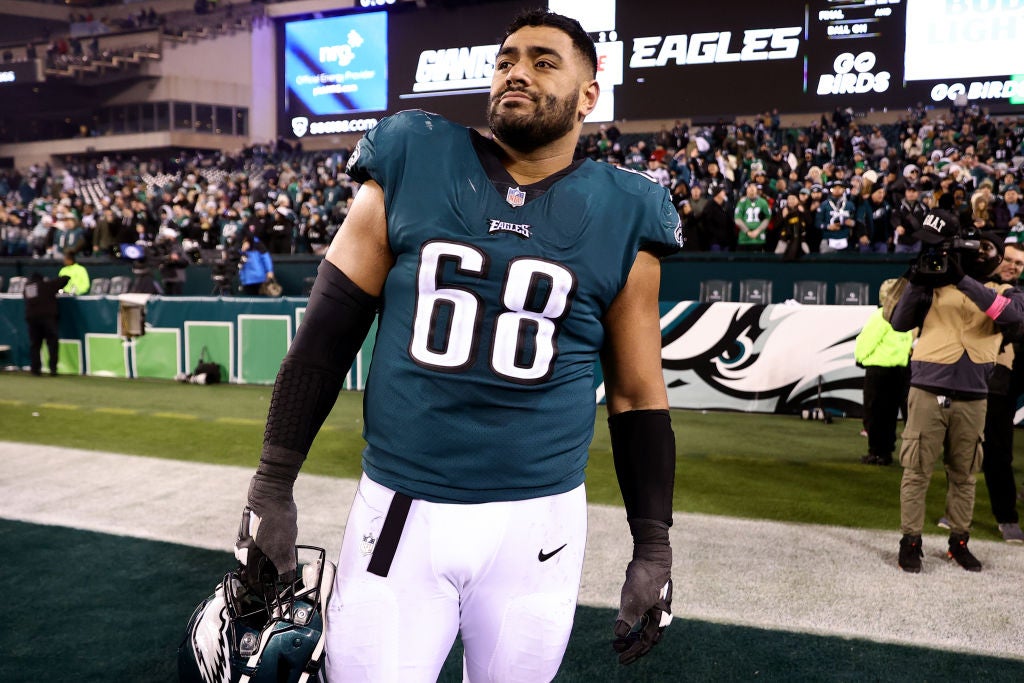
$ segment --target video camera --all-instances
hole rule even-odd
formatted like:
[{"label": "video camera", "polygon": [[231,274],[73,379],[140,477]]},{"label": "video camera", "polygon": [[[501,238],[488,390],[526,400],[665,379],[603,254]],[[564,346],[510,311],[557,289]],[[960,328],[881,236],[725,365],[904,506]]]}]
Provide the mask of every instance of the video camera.
[{"label": "video camera", "polygon": [[950,255],[959,258],[962,253],[979,252],[981,244],[979,239],[956,237],[936,245],[925,245],[918,257],[917,265],[919,272],[931,274],[941,274],[947,272]]},{"label": "video camera", "polygon": [[241,264],[241,253],[235,248],[218,250],[217,258],[211,262],[211,278],[213,282],[213,294],[227,295],[231,293],[233,280],[238,271]]},{"label": "video camera", "polygon": [[962,231],[956,217],[944,210],[932,210],[923,218],[922,227],[914,233],[923,243],[916,265],[918,272],[931,275],[944,274],[948,271],[950,257],[960,259],[963,254],[977,254],[981,247],[980,236],[972,227]]}]

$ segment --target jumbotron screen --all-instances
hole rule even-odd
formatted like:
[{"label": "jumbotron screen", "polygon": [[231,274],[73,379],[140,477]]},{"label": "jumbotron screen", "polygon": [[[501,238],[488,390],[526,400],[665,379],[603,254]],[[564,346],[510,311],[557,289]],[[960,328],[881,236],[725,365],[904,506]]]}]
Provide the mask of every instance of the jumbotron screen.
[{"label": "jumbotron screen", "polygon": [[[578,18],[597,43],[602,94],[591,121],[732,117],[776,109],[783,113],[829,111],[835,107],[902,109],[919,104],[939,106],[972,102],[1002,112],[1024,102],[1024,49],[1024,2],[1017,0],[814,0],[798,3],[767,3],[760,0],[730,0],[726,3],[679,3],[672,0],[548,0],[550,9]],[[418,108],[436,112],[467,125],[482,126],[498,42],[508,22],[518,11],[538,5],[528,0],[506,0],[456,8],[400,2],[384,10],[353,12],[318,19],[300,18],[280,22],[279,128],[289,138],[365,131],[382,117],[404,109]]]}]

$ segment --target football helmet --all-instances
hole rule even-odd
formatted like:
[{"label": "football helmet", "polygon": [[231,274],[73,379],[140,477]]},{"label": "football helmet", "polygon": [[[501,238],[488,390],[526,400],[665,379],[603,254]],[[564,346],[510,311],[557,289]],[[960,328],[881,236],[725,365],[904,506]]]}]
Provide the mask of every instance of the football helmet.
[{"label": "football helmet", "polygon": [[[198,605],[189,622],[185,637],[178,650],[179,680],[183,683],[309,683],[322,680],[319,673],[324,656],[325,636],[324,613],[333,588],[335,565],[325,559],[325,549],[309,546],[296,546],[300,561],[299,579],[282,584],[272,572],[259,590],[247,586],[238,570],[227,573],[211,596]],[[301,565],[303,557],[314,558]]]}]

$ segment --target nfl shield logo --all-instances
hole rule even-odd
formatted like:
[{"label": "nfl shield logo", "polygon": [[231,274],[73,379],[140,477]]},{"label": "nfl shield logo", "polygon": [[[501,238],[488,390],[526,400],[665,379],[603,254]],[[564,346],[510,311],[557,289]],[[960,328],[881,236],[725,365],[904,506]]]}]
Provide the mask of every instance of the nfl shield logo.
[{"label": "nfl shield logo", "polygon": [[292,122],[291,120],[293,133],[300,138],[305,135],[308,129],[308,119],[305,117],[293,117]]},{"label": "nfl shield logo", "polygon": [[513,207],[520,207],[524,205],[526,197],[526,193],[517,187],[515,188],[509,187],[506,197],[506,201]]},{"label": "nfl shield logo", "polygon": [[377,539],[374,536],[372,532],[364,534],[360,545],[360,549],[363,556],[367,556],[372,554]]}]

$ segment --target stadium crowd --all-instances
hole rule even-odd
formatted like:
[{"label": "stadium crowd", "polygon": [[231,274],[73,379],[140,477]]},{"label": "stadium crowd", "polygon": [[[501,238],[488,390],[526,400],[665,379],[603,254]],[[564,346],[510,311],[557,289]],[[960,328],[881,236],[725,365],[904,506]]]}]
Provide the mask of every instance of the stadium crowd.
[{"label": "stadium crowd", "polygon": [[[893,124],[866,125],[849,111],[836,110],[805,127],[783,127],[777,112],[710,125],[688,125],[680,121],[651,135],[622,134],[613,123],[581,138],[578,154],[641,172],[671,189],[679,210],[689,251],[773,251],[788,260],[810,252],[914,252],[921,248],[912,235],[929,207],[941,207],[959,216],[962,224],[993,231],[1012,243],[1022,234],[1019,167],[1023,154],[1024,120],[994,117],[972,107],[947,110],[914,110]],[[109,157],[66,160],[61,168],[39,166],[0,174],[0,257],[61,258],[64,253],[117,257],[123,244],[139,243],[165,253],[177,250],[197,261],[207,250],[222,254],[238,248],[245,233],[258,238],[272,254],[322,254],[346,214],[355,186],[344,172],[348,149],[309,153],[280,140],[271,145],[256,145],[236,154],[184,153],[172,158]]]}]

